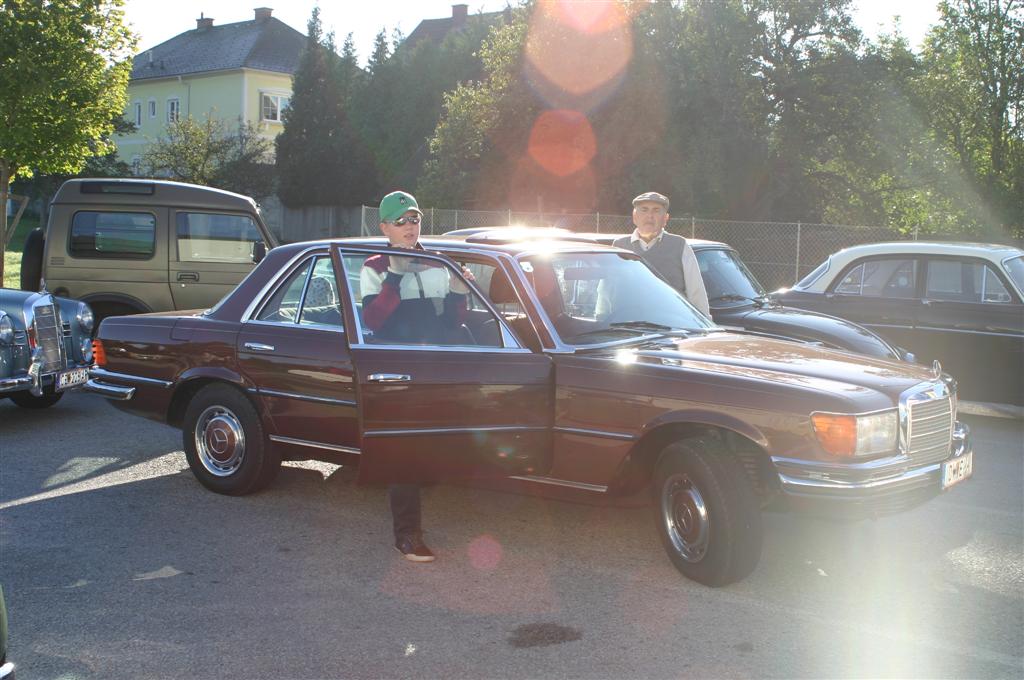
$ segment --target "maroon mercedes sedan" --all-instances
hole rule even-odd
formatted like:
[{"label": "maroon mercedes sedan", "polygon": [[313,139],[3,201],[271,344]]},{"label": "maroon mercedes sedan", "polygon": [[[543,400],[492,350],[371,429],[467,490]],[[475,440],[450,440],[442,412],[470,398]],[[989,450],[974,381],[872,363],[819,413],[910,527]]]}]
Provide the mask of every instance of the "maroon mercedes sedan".
[{"label": "maroon mercedes sedan", "polygon": [[357,466],[360,483],[457,481],[494,482],[561,497],[623,497],[649,491],[664,547],[677,569],[696,581],[716,587],[742,579],[755,568],[762,550],[761,510],[770,503],[849,517],[875,516],[911,507],[971,476],[973,459],[966,428],[958,422],[955,383],[937,370],[719,328],[652,272],[637,256],[597,244],[554,240],[496,244],[425,239],[422,249],[394,249],[378,238],[299,243],[275,248],[243,282],[211,310],[107,318],[99,328],[96,367],[87,386],[126,410],[182,428],[187,460],[198,481],[215,492],[237,495],[255,491],[271,481],[283,459],[323,459]]}]

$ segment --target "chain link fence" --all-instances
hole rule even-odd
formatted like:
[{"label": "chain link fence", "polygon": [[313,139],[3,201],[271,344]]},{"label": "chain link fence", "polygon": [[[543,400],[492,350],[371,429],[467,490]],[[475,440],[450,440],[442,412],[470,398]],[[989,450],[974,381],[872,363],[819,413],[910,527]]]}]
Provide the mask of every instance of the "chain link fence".
[{"label": "chain link fence", "polygon": [[[734,247],[761,283],[769,290],[792,285],[837,250],[862,243],[914,239],[917,233],[905,234],[883,227],[773,222],[730,221],[688,217],[671,219],[667,231],[690,238],[720,241]],[[423,235],[439,235],[457,229],[499,226],[559,227],[582,233],[629,234],[633,231],[632,217],[628,215],[519,212],[507,210],[483,211],[437,209],[425,209],[422,230]],[[378,208],[363,206],[362,211],[362,235],[378,235]]]}]

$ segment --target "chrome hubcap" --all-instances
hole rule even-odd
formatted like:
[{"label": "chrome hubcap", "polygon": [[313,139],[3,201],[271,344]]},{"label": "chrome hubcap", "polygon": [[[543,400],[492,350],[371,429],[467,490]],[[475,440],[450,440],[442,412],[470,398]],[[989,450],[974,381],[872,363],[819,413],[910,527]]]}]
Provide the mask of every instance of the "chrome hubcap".
[{"label": "chrome hubcap", "polygon": [[229,476],[237,471],[243,461],[245,452],[245,436],[241,423],[235,414],[223,406],[211,406],[202,413],[197,422],[194,434],[196,449],[200,463],[210,474],[220,477]]},{"label": "chrome hubcap", "polygon": [[696,563],[703,559],[706,554],[709,540],[710,528],[707,507],[698,488],[686,474],[676,473],[665,480],[662,487],[661,502],[662,518],[669,538],[677,553],[687,562]]}]

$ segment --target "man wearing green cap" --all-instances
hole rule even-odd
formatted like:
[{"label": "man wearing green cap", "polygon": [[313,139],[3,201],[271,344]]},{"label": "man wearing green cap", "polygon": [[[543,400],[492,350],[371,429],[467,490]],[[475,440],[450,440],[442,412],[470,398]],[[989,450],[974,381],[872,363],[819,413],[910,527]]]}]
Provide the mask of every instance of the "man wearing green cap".
[{"label": "man wearing green cap", "polygon": [[657,192],[645,192],[633,199],[633,222],[636,228],[631,235],[621,237],[613,242],[614,246],[635,252],[687,299],[691,304],[706,315],[710,317],[709,302],[694,251],[684,238],[664,231],[669,219],[669,198]]},{"label": "man wearing green cap", "polygon": [[[452,277],[446,267],[434,260],[416,257],[416,251],[424,251],[419,241],[422,212],[411,194],[397,190],[384,197],[379,206],[380,228],[391,247],[410,251],[408,255],[373,255],[365,260],[360,273],[360,286],[364,332],[376,341],[400,344],[458,344],[463,321],[468,311],[467,300],[469,289],[462,280]],[[392,484],[388,490],[396,548],[406,559],[416,562],[430,562],[436,558],[422,540],[420,486],[413,484]],[[467,269],[462,270],[468,280],[474,279]]]}]

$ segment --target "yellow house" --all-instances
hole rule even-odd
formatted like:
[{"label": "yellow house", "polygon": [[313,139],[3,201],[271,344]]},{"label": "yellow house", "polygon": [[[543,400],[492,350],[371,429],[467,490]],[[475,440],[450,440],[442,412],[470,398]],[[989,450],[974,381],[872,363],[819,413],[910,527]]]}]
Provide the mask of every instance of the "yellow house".
[{"label": "yellow house", "polygon": [[281,115],[291,96],[292,76],[297,68],[306,39],[303,34],[272,16],[272,8],[256,8],[253,20],[215,26],[212,18],[199,17],[196,27],[137,55],[134,59],[128,90],[128,102],[125,118],[137,126],[135,133],[117,136],[118,157],[139,173],[144,152],[151,141],[166,134],[166,124],[180,117],[191,116],[199,120],[209,116],[221,119],[229,126],[235,126],[240,119],[263,126],[263,134],[272,139],[283,129]]}]

